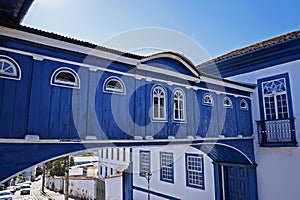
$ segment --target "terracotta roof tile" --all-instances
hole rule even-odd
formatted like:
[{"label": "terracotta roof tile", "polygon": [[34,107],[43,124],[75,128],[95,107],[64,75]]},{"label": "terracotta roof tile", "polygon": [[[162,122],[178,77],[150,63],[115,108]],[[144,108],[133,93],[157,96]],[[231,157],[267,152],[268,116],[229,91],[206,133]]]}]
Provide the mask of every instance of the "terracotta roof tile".
[{"label": "terracotta roof tile", "polygon": [[197,67],[199,67],[207,65],[212,63],[217,62],[230,58],[247,53],[260,49],[278,44],[282,42],[283,42],[297,38],[300,38],[300,30],[292,32],[286,34],[269,39],[243,48],[238,49],[223,55],[207,61],[198,65]]}]

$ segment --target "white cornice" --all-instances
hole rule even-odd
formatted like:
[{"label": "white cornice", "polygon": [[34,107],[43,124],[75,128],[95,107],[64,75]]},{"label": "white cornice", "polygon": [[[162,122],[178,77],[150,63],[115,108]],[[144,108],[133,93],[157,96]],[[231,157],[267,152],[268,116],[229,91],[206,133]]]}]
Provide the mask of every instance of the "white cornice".
[{"label": "white cornice", "polygon": [[58,40],[51,38],[30,33],[2,26],[0,26],[0,35],[2,35],[19,39],[40,44],[58,48],[75,52],[77,52],[85,54],[89,56],[95,56],[114,61],[116,61],[131,65],[136,65],[139,61],[139,60],[120,55],[105,51],[95,48],[91,48],[78,45]]},{"label": "white cornice", "polygon": [[195,77],[191,76],[190,76],[173,71],[160,68],[151,66],[150,65],[142,64],[138,64],[137,67],[139,69],[147,71],[154,72],[162,74],[179,78],[190,81],[196,82],[200,82],[200,78]]}]

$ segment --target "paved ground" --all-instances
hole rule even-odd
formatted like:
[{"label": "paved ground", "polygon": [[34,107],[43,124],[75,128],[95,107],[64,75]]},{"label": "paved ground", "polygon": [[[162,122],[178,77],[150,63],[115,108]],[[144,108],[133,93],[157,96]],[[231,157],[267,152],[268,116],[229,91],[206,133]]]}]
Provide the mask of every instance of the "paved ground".
[{"label": "paved ground", "polygon": [[[42,194],[41,191],[41,180],[33,182],[32,181],[30,195],[20,195],[20,191],[18,191],[14,194],[13,199],[14,200],[63,200],[65,199],[64,195],[47,189],[48,188],[44,188],[45,194]],[[69,198],[69,200],[74,200],[73,198]]]}]

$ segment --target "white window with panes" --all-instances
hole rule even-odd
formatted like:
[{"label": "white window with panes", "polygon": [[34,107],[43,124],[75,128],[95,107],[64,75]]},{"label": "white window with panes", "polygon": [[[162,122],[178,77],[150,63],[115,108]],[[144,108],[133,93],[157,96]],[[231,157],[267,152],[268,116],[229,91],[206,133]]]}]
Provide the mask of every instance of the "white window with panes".
[{"label": "white window with panes", "polygon": [[191,187],[200,188],[204,189],[204,183],[203,160],[203,156],[199,154],[186,154],[186,166],[187,180],[186,182],[187,186]]},{"label": "white window with panes", "polygon": [[150,151],[140,151],[140,176],[145,176],[145,173],[150,172],[151,168],[150,170]]},{"label": "white window with panes", "polygon": [[263,98],[264,112],[265,118],[266,120],[287,119],[289,115],[288,114],[288,102],[287,97],[286,82],[284,78],[280,78],[280,79],[263,82],[262,85]]},{"label": "white window with panes", "polygon": [[156,86],[153,90],[153,106],[153,120],[166,120],[166,93],[164,89],[160,86]]},{"label": "white window with panes", "polygon": [[173,154],[171,153],[167,153],[161,152],[160,156],[161,170],[161,180],[163,181],[172,182],[174,181],[173,174]]},{"label": "white window with panes", "polygon": [[173,109],[174,120],[177,121],[185,121],[185,97],[184,92],[178,89],[174,91],[174,102]]}]

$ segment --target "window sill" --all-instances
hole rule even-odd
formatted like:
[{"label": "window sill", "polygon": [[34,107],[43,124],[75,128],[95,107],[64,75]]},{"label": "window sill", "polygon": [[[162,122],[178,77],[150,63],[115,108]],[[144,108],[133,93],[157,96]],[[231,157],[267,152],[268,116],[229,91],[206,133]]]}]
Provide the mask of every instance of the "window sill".
[{"label": "window sill", "polygon": [[278,142],[279,143],[260,143],[259,146],[262,147],[272,147],[270,148],[277,147],[298,147],[298,146],[297,142],[282,143]]}]

